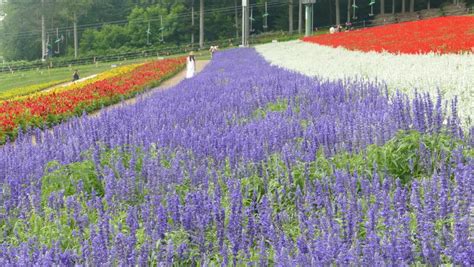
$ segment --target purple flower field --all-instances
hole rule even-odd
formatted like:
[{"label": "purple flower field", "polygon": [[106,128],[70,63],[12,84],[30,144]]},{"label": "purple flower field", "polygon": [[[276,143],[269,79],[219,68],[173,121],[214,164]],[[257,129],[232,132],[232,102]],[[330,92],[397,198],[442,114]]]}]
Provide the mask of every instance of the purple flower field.
[{"label": "purple flower field", "polygon": [[424,264],[430,265],[451,264],[468,266],[474,264],[474,247],[471,224],[474,212],[474,168],[473,129],[466,133],[459,125],[456,101],[447,104],[439,97],[419,94],[412,100],[400,93],[390,97],[383,85],[353,80],[333,82],[314,79],[270,65],[252,49],[236,49],[216,54],[210,65],[196,77],[134,104],[105,112],[97,118],[76,118],[45,132],[36,129],[20,135],[15,142],[0,147],[0,266],[75,265],[165,266],[184,265],[326,266],[331,264],[365,266]]}]

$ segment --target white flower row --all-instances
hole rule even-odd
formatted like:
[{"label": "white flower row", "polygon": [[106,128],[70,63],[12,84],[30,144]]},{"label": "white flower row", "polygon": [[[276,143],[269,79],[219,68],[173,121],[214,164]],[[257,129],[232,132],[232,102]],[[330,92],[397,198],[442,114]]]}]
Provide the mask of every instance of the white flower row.
[{"label": "white flower row", "polygon": [[459,55],[455,54],[445,55],[428,54],[424,55],[396,55],[388,53],[364,52],[352,51],[342,48],[335,48],[299,41],[265,44],[256,47],[257,51],[267,59],[270,63],[311,76],[315,76],[327,79],[341,79],[355,77],[367,79],[373,81],[384,81],[391,92],[399,90],[413,96],[416,89],[419,92],[429,92],[432,96],[436,96],[439,89],[445,99],[452,99],[457,95],[459,115],[464,124],[468,121],[468,117],[474,118],[474,55],[470,54]]}]

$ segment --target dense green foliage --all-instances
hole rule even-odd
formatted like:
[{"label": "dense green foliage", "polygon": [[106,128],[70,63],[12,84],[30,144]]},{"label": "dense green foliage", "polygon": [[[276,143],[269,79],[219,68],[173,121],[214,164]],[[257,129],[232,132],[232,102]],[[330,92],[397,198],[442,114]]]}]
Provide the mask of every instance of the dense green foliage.
[{"label": "dense green foliage", "polygon": [[[9,60],[32,60],[41,58],[41,15],[44,13],[50,57],[70,56],[74,55],[73,42],[73,24],[75,15],[78,23],[79,55],[98,56],[108,53],[124,53],[140,49],[165,50],[177,45],[190,45],[194,33],[194,44],[199,43],[199,0],[82,0],[78,1],[44,0],[44,5],[39,1],[27,0],[29,1],[9,1],[1,6],[7,15],[0,25],[0,55]],[[205,43],[236,38],[232,41],[235,45],[240,34],[241,0],[205,0]],[[250,3],[255,6],[253,10],[252,34],[258,34],[267,31],[289,31],[289,9],[287,0],[251,0]],[[323,0],[318,2],[315,8],[315,25],[319,27],[336,24],[336,8],[333,0]],[[357,2],[357,21],[368,20],[370,11],[369,1]],[[293,0],[293,27],[296,32],[298,28],[298,0]],[[347,1],[340,0],[340,18],[343,23],[347,20]],[[268,28],[264,28],[264,2],[268,2]],[[416,1],[416,10],[425,9],[427,0]],[[191,25],[191,10],[194,5],[195,25]],[[385,0],[386,12],[391,12],[391,2]],[[435,7],[440,6],[441,0],[433,0],[430,6]],[[376,1],[375,10],[380,10],[380,1]],[[400,10],[400,3],[396,2],[396,11]]]}]

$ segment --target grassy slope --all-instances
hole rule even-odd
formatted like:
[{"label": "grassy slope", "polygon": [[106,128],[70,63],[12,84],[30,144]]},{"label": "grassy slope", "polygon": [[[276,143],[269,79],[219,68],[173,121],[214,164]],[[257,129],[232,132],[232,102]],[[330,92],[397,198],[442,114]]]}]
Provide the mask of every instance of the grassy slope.
[{"label": "grassy slope", "polygon": [[[74,70],[75,69],[79,70],[80,78],[99,73],[107,70],[111,68],[111,64],[129,64],[135,62],[129,61],[125,62],[99,63],[98,66],[94,65],[86,65],[69,68],[68,67],[62,68],[54,68],[50,70],[33,70],[10,73],[4,73],[0,74],[0,92],[3,91],[14,88],[19,88],[28,86],[36,84],[40,84],[59,80],[63,80],[72,79],[72,75]],[[143,59],[140,61],[144,61]]]}]

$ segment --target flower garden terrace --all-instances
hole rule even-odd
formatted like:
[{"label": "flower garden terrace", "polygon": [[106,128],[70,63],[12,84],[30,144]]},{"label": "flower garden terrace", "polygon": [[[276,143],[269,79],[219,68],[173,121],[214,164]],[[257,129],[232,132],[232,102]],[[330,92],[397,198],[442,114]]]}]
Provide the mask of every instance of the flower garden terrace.
[{"label": "flower garden terrace", "polygon": [[440,95],[446,100],[458,99],[458,115],[461,122],[467,129],[472,126],[472,119],[474,115],[474,68],[474,56],[470,54],[426,54],[422,55],[351,51],[341,47],[334,48],[322,45],[299,41],[293,41],[285,43],[274,43],[257,46],[257,51],[268,61],[275,65],[313,77],[335,81],[342,79],[353,79],[369,81],[376,83],[383,82],[386,86],[390,94],[395,94],[399,91],[408,95],[412,100],[416,93],[421,94]]},{"label": "flower garden terrace", "polygon": [[[469,209],[472,205],[473,137],[459,126],[455,100],[448,115],[440,96],[417,95],[412,99],[401,93],[389,95],[382,84],[357,80],[330,81],[312,78],[270,65],[252,49],[237,49],[217,54],[211,64],[196,77],[133,105],[105,112],[97,118],[76,118],[47,132],[36,130],[18,136],[17,142],[0,147],[0,165],[2,186],[0,223],[4,238],[1,244],[0,260],[2,264],[88,264],[92,265],[203,264],[317,265],[338,264],[372,265],[421,263],[434,265],[445,263],[468,265],[473,262],[469,234]],[[36,145],[31,142],[31,135],[35,135]]]},{"label": "flower garden terrace", "polygon": [[[36,127],[45,128],[54,125],[85,112],[92,112],[125,99],[130,98],[174,75],[184,67],[185,58],[180,58],[152,61],[142,64],[134,64],[110,70],[88,80],[50,89],[44,88],[34,93],[36,89],[20,88],[11,91],[8,98],[0,103],[0,144],[8,140],[14,140],[19,130]],[[34,91],[23,95],[18,93],[26,91]]]},{"label": "flower garden terrace", "polygon": [[343,47],[349,50],[364,51],[388,52],[398,54],[421,54],[434,53],[447,54],[469,52],[474,52],[474,16],[449,16],[423,20],[379,26],[377,27],[341,33],[306,37],[302,40],[309,42],[334,47]]}]

